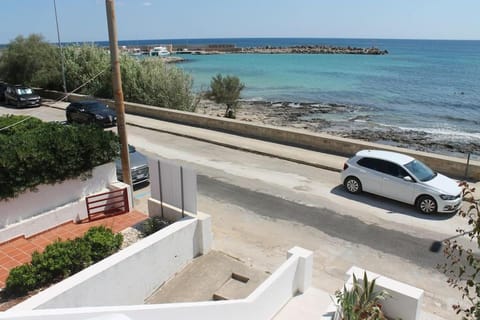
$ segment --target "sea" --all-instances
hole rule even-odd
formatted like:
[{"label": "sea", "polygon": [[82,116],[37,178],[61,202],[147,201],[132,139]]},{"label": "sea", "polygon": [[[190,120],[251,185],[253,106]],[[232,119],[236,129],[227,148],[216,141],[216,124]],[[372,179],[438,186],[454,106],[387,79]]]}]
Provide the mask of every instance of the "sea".
[{"label": "sea", "polygon": [[120,41],[118,45],[135,46],[158,44],[169,44],[191,46],[201,44],[232,44],[238,47],[255,47],[272,46],[279,47],[303,45],[325,45],[345,47],[376,47],[389,53],[385,55],[316,54],[232,54],[210,55],[182,55],[186,60],[176,65],[192,76],[195,91],[204,91],[208,89],[212,77],[218,74],[238,76],[245,85],[241,98],[249,100],[292,102],[292,108],[297,103],[341,104],[350,106],[354,113],[323,115],[328,121],[345,121],[347,117],[372,128],[390,127],[399,129],[424,131],[431,134],[449,137],[453,140],[462,139],[480,141],[480,41],[434,40],[353,39],[293,38],[245,38],[217,39],[183,39]]}]

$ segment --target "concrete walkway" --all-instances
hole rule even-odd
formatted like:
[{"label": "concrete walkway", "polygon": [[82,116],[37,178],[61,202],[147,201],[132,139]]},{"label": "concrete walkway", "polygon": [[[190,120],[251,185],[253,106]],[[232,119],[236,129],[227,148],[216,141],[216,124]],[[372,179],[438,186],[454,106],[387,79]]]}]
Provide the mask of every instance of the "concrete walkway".
[{"label": "concrete walkway", "polygon": [[343,167],[343,165],[347,158],[291,146],[245,137],[212,130],[195,127],[153,119],[127,114],[126,117],[127,124],[139,127],[158,131],[207,142],[235,149],[262,155],[270,156],[302,164],[304,164],[320,168],[339,172]]}]

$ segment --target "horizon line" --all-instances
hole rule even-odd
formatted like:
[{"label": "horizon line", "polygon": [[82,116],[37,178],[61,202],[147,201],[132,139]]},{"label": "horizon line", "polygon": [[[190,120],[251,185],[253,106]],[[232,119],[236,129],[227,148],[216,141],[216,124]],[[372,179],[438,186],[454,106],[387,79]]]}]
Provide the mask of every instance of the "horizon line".
[{"label": "horizon line", "polygon": [[[121,39],[117,42],[132,41],[140,41],[169,40],[223,40],[223,39],[227,40],[232,39],[232,40],[239,39],[328,39],[351,40],[392,40],[415,41],[480,41],[480,39],[455,39],[433,38],[386,38],[380,37],[376,38],[372,37],[356,37],[352,38],[348,37],[312,37],[308,36],[298,37],[274,36],[237,36],[233,37],[202,37],[182,38],[178,38],[170,37],[172,38],[142,39]],[[62,41],[62,43],[87,43],[106,42],[110,42],[107,38],[106,40],[82,40],[66,41]],[[0,43],[0,46],[5,46],[10,43]],[[47,41],[51,43],[56,43],[56,41]]]}]

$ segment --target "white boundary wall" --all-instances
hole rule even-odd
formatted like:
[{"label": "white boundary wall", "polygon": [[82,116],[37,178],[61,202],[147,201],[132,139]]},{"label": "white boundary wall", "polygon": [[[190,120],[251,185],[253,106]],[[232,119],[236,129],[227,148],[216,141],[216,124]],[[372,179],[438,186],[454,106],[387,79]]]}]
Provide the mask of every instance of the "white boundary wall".
[{"label": "white boundary wall", "polygon": [[[37,192],[26,192],[15,198],[0,202],[0,243],[19,236],[23,236],[28,237],[51,228],[70,221],[77,221],[88,217],[85,202],[85,196],[97,193],[120,188],[129,187],[128,185],[121,183],[121,185],[117,182],[114,162],[95,167],[91,177],[85,180],[79,179],[72,179],[52,185],[40,185]],[[128,190],[130,209],[132,202],[130,192]]]},{"label": "white boundary wall", "polygon": [[249,296],[245,299],[225,301],[214,301],[190,303],[146,305],[98,307],[92,307],[22,311],[17,306],[0,315],[0,319],[27,320],[49,319],[54,320],[106,319],[115,320],[152,320],[160,319],[179,320],[183,319],[216,320],[272,319],[275,315],[294,295],[307,289],[311,285],[313,262],[313,253],[302,248],[296,247],[288,251],[288,259],[265,281]]}]

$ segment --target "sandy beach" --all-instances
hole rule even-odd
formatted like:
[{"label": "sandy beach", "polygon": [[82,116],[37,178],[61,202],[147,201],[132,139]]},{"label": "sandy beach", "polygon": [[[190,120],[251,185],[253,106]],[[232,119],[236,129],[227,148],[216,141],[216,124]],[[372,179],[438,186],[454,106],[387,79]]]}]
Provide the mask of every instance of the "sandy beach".
[{"label": "sandy beach", "polygon": [[[352,106],[336,104],[323,104],[280,102],[250,101],[240,101],[236,115],[237,120],[253,123],[292,128],[305,131],[327,133],[338,136],[357,139],[405,148],[464,158],[470,151],[472,159],[478,160],[480,156],[480,141],[473,139],[468,139],[463,136],[442,135],[429,133],[424,131],[408,130],[392,127],[384,127],[372,124],[368,118],[355,116]],[[202,98],[196,110],[197,113],[212,116],[223,117],[225,112],[225,106]],[[345,121],[327,121],[328,116],[337,115],[344,117]]]}]

